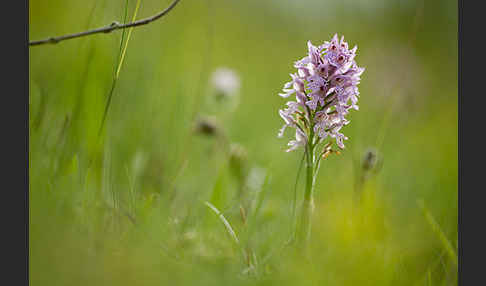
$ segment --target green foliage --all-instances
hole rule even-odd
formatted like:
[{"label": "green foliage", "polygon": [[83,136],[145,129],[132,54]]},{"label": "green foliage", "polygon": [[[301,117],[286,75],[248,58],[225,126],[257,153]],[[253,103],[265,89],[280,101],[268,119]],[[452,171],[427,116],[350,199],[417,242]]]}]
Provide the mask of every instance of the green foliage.
[{"label": "green foliage", "polygon": [[[133,28],[113,94],[102,133],[98,133],[128,31],[120,31],[30,48],[29,147],[30,208],[29,229],[31,285],[410,285],[457,285],[457,31],[457,17],[455,1],[311,1],[307,3],[285,0],[255,1],[183,0],[165,17],[144,27]],[[293,204],[296,189],[296,207],[302,205],[304,176],[295,184],[302,152],[285,153],[287,140],[275,138],[282,123],[277,111],[286,101],[277,95],[291,70],[291,64],[305,52],[307,39],[317,44],[337,32],[344,35],[351,45],[358,44],[358,62],[367,69],[360,86],[360,111],[350,114],[351,123],[342,130],[350,138],[340,156],[333,154],[323,161],[316,181],[315,210],[309,255],[305,256],[291,239],[294,227]],[[82,30],[132,18],[138,1],[48,1],[30,1],[30,40]],[[242,79],[237,105],[231,110],[210,100],[214,93],[209,83],[210,72],[223,65],[235,69]],[[193,130],[196,119],[211,114],[218,123],[218,135],[202,136]],[[146,17],[166,7],[170,1],[143,0],[136,18]],[[362,159],[370,148],[378,153],[377,165],[364,171]],[[224,218],[239,238],[237,246],[220,220]],[[205,203],[209,202],[222,216],[217,215]],[[424,209],[416,206],[422,198]]]}]

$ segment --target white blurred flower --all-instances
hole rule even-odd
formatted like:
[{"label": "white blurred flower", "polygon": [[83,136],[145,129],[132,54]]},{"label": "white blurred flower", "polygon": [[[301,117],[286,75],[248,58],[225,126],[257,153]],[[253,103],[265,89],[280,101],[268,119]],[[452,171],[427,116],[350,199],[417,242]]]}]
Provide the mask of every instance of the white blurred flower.
[{"label": "white blurred flower", "polygon": [[220,67],[215,70],[212,74],[211,78],[211,82],[214,87],[217,91],[223,95],[230,96],[237,94],[240,87],[240,79],[237,73],[233,70],[229,68],[224,67]]}]

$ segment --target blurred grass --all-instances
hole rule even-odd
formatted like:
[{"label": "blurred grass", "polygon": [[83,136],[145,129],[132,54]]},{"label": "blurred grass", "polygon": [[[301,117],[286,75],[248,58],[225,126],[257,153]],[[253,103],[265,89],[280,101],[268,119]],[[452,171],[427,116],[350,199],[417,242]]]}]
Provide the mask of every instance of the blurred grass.
[{"label": "blurred grass", "polygon": [[[457,285],[457,268],[444,248],[445,238],[457,254],[457,4],[453,1],[282,1],[182,0],[174,10],[158,21],[133,30],[99,145],[97,136],[117,63],[122,31],[30,48],[30,181],[30,276],[32,285],[195,285]],[[275,137],[282,123],[277,111],[286,102],[276,95],[292,70],[292,63],[305,55],[307,39],[317,44],[337,33],[343,34],[350,45],[358,44],[358,65],[366,67],[360,86],[360,111],[350,113],[351,124],[342,129],[349,139],[341,156],[330,156],[322,165],[316,188],[316,211],[310,258],[305,258],[287,243],[292,231],[292,199],[302,152],[284,153],[287,141]],[[30,40],[79,31],[123,20],[125,1],[36,1],[30,1]],[[210,106],[209,72],[220,66],[229,66],[239,73],[242,83],[238,108],[231,113]],[[247,151],[239,165],[231,164],[231,149],[223,139],[192,133],[196,116],[215,115],[230,143],[237,143]],[[352,202],[364,152],[374,146],[383,158],[382,168],[364,183],[359,204]],[[203,201],[213,202],[239,235],[246,254],[241,253]],[[165,8],[171,1],[143,0],[137,18],[149,16]],[[441,230],[441,239],[416,201],[423,200],[428,212]],[[128,0],[128,15],[133,15],[137,1]],[[297,185],[298,206],[302,198],[302,179]],[[246,224],[239,208],[246,210]],[[89,168],[91,155],[96,159]]]}]

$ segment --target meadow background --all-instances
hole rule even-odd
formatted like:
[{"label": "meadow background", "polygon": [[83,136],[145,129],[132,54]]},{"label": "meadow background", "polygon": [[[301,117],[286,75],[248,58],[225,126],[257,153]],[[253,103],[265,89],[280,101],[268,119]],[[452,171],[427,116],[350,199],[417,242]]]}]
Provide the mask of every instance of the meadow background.
[{"label": "meadow background", "polygon": [[[30,48],[29,223],[29,272],[31,285],[408,285],[457,285],[457,130],[457,2],[432,0],[345,0],[341,1],[251,0],[182,0],[168,15],[153,23],[132,30],[103,130],[98,132],[119,59],[122,30]],[[294,196],[299,207],[303,195],[304,173],[294,188],[303,151],[284,153],[291,131],[285,139],[276,138],[282,121],[277,112],[287,101],[277,95],[293,70],[292,63],[307,54],[307,39],[318,45],[336,33],[343,34],[351,47],[358,44],[357,64],[366,68],[360,86],[359,111],[352,111],[343,133],[350,138],[340,156],[334,154],[323,162],[317,181],[310,255],[303,255],[298,246],[287,243],[293,228]],[[76,32],[132,18],[138,0],[31,0],[29,10],[29,40]],[[210,83],[211,73],[220,66],[232,68],[240,75],[241,85],[234,109],[214,101],[215,92]],[[155,14],[169,5],[169,0],[142,0],[136,19]],[[204,204],[207,200],[220,210],[236,232],[240,244],[233,241],[219,217]],[[374,149],[378,159],[370,171],[362,167],[367,151]],[[197,123],[210,116],[216,132],[198,132]]]}]

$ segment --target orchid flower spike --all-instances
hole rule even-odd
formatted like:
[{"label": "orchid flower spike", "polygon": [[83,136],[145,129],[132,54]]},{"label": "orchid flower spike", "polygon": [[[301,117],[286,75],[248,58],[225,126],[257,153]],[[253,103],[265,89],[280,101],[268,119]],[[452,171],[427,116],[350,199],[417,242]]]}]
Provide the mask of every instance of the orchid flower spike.
[{"label": "orchid flower spike", "polygon": [[344,140],[349,139],[339,131],[350,122],[345,118],[351,109],[358,110],[358,100],[359,92],[357,86],[360,82],[360,76],[364,72],[364,68],[358,66],[355,61],[357,46],[349,49],[348,43],[344,41],[344,37],[339,38],[336,33],[332,39],[317,47],[308,41],[308,55],[293,64],[298,72],[290,74],[292,80],[284,84],[283,93],[278,94],[282,97],[287,98],[295,94],[295,101],[286,102],[287,108],[279,110],[279,114],[285,122],[279,133],[279,137],[282,137],[286,127],[296,128],[295,139],[289,142],[290,148],[286,151],[292,151],[312,140],[311,144],[316,145],[328,138],[333,138],[339,148],[344,149]]}]

